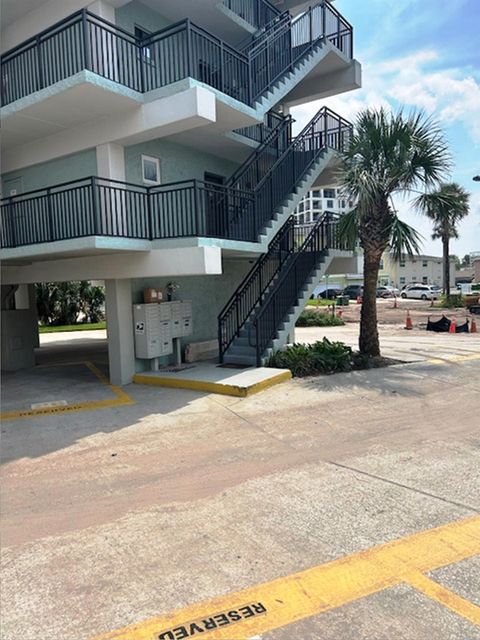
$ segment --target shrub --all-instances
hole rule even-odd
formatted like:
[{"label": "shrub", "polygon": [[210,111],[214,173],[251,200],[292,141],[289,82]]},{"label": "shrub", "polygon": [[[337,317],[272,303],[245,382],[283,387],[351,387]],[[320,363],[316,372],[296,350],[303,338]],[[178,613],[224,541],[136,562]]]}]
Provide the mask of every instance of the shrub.
[{"label": "shrub", "polygon": [[293,377],[302,377],[319,373],[329,374],[344,371],[350,371],[353,367],[353,353],[351,348],[341,342],[333,342],[324,337],[323,340],[310,345],[300,344],[295,344],[282,351],[278,351],[273,354],[267,362],[267,366],[277,368],[286,368],[291,370]]},{"label": "shrub", "polygon": [[439,307],[444,308],[448,308],[465,307],[465,300],[462,294],[460,293],[458,294],[442,295],[440,299]]},{"label": "shrub", "polygon": [[318,326],[322,327],[331,326],[341,326],[346,323],[340,318],[328,313],[321,313],[310,310],[305,310],[299,317],[296,323],[296,326],[303,327]]},{"label": "shrub", "polygon": [[104,319],[103,311],[105,296],[103,287],[93,286],[87,281],[78,282],[50,283],[36,284],[36,293],[38,317],[41,323],[47,325],[59,325],[63,326],[76,324],[81,314],[90,322],[97,323]]}]

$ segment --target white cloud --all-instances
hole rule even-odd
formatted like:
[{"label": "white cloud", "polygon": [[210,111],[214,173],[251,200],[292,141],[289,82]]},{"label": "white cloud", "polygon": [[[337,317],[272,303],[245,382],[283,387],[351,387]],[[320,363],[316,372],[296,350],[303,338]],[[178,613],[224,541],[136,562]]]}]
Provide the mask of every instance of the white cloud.
[{"label": "white cloud", "polygon": [[473,77],[466,75],[455,69],[432,70],[432,64],[438,64],[440,58],[438,52],[431,50],[421,50],[413,54],[393,59],[363,65],[363,89],[352,94],[344,94],[298,107],[292,111],[294,116],[304,123],[322,104],[326,104],[352,121],[362,108],[383,106],[394,110],[400,105],[422,109],[445,126],[461,124],[476,143],[480,143],[480,85]]}]

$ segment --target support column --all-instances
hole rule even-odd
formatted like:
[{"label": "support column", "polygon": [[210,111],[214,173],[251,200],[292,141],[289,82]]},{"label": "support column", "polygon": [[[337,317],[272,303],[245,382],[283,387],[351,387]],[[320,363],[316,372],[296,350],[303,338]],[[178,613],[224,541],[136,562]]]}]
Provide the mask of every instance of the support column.
[{"label": "support column", "polygon": [[109,360],[110,380],[112,384],[119,385],[129,384],[132,380],[135,370],[135,359],[133,325],[131,279],[117,279],[115,280],[105,280],[107,328]]},{"label": "support column", "polygon": [[[128,213],[128,203],[120,184],[110,183],[114,190],[110,191],[105,191],[104,195],[101,199],[100,223],[100,228],[107,229],[120,236],[124,235],[128,235],[128,225],[127,221]],[[125,181],[125,167],[124,146],[113,143],[107,143],[96,146],[97,166],[97,175],[101,178],[121,181]],[[107,181],[103,180],[101,185],[108,185]]]},{"label": "support column", "polygon": [[1,343],[1,351],[2,371],[14,371],[33,367],[35,363],[35,354],[34,350],[38,345],[38,328],[34,291],[32,296],[33,285],[23,284],[9,289],[2,287],[2,301],[1,322],[2,326]]}]

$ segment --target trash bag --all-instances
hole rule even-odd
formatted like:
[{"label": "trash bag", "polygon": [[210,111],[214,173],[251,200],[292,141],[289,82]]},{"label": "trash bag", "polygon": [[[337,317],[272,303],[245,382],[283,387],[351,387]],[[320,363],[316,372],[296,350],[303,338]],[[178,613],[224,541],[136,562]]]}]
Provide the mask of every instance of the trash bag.
[{"label": "trash bag", "polygon": [[431,321],[429,316],[428,318],[426,331],[442,332],[448,332],[451,324],[451,322],[444,314],[441,319],[437,321]]},{"label": "trash bag", "polygon": [[466,322],[464,324],[456,326],[456,333],[469,333],[469,322],[467,319]]}]

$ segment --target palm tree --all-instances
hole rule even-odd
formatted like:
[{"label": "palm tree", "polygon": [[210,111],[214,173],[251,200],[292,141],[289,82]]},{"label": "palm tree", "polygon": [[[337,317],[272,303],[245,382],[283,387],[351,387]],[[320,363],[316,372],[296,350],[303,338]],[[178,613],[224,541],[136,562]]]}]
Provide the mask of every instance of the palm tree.
[{"label": "palm tree", "polygon": [[421,113],[412,112],[408,117],[401,112],[393,114],[382,108],[364,110],[357,117],[352,134],[343,153],[339,179],[345,193],[357,203],[355,208],[341,219],[339,226],[339,237],[352,249],[358,240],[364,252],[364,290],[361,314],[359,345],[360,352],[370,356],[380,356],[380,350],[377,325],[376,294],[379,266],[382,255],[387,248],[398,258],[403,253],[419,253],[420,236],[414,229],[399,219],[392,203],[392,196],[437,187],[450,167],[450,155],[442,133],[436,124]]},{"label": "palm tree", "polygon": [[443,247],[443,292],[448,298],[450,294],[450,266],[449,243],[450,239],[458,238],[458,224],[469,212],[469,202],[470,194],[457,183],[445,183],[435,192],[419,196],[416,203],[418,208],[433,220],[433,228],[432,239],[441,239]]}]

